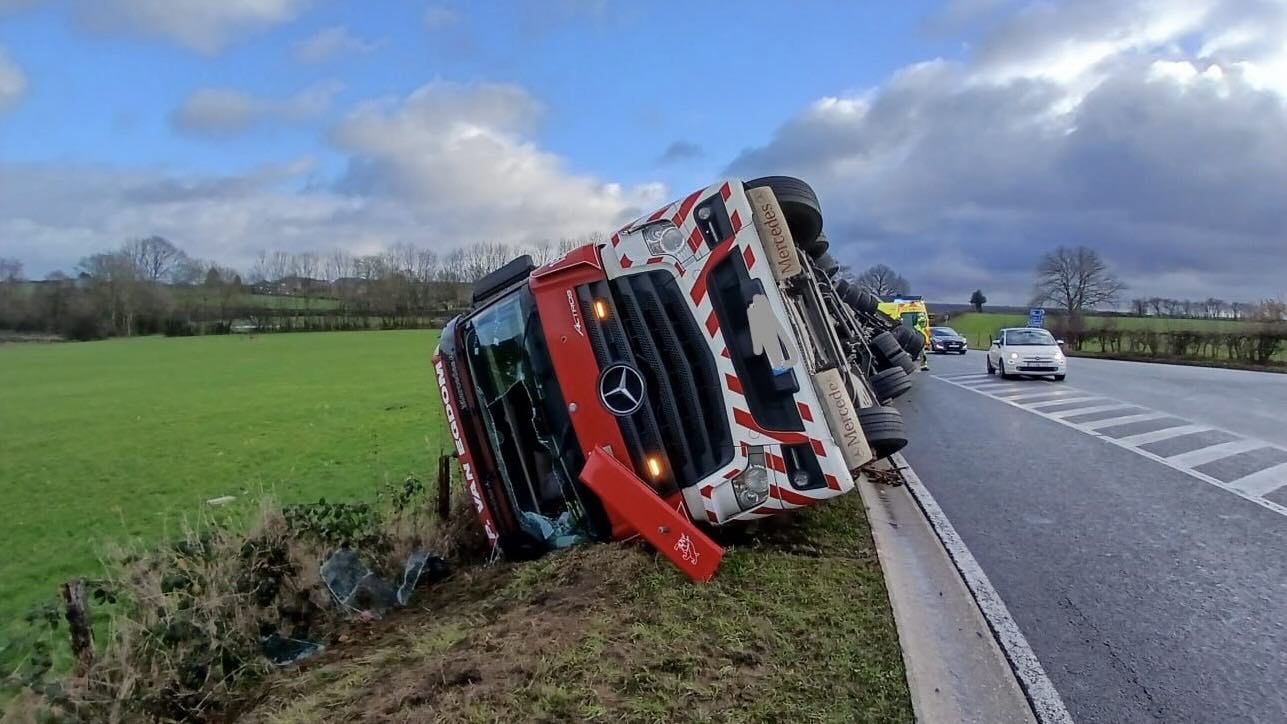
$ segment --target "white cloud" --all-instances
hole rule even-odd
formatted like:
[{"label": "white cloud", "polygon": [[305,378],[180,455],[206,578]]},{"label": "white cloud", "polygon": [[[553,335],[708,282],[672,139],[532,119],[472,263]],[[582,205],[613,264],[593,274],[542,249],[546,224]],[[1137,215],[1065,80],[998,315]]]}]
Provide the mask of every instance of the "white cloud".
[{"label": "white cloud", "polygon": [[345,54],[365,53],[375,50],[380,44],[376,41],[369,41],[352,35],[347,28],[337,26],[325,29],[295,44],[292,49],[292,56],[297,62],[308,63],[321,63]]},{"label": "white cloud", "polygon": [[[1282,209],[1287,206],[1287,123],[1284,3],[1227,1],[1086,0],[1068,3],[1005,3],[1019,12],[994,16],[966,62],[935,61],[908,66],[879,87],[858,95],[821,99],[783,124],[767,144],[743,153],[730,167],[739,174],[793,173],[812,181],[823,196],[830,239],[841,260],[861,267],[881,260],[896,266],[930,297],[960,302],[981,284],[995,302],[1024,302],[1036,257],[1057,244],[1086,244],[1100,249],[1142,295],[1189,294],[1246,299],[1287,293],[1287,257],[1282,256]],[[1000,3],[960,0],[952,12],[996,12]],[[980,283],[981,269],[991,275],[989,285]]]},{"label": "white cloud", "polygon": [[16,105],[26,92],[27,88],[27,80],[23,71],[8,55],[4,48],[0,47],[0,112],[7,111]]},{"label": "white cloud", "polygon": [[662,201],[659,187],[651,186],[630,190],[567,171],[561,158],[536,146],[529,138],[544,111],[540,103],[518,86],[503,84],[462,85],[436,81],[419,88],[404,99],[368,104],[356,109],[334,132],[336,143],[351,156],[350,167],[340,187],[354,193],[392,197],[441,222],[475,229],[482,238],[509,241],[576,234],[605,229],[628,219],[645,205]]},{"label": "white cloud", "polygon": [[208,54],[216,53],[242,36],[293,20],[303,12],[313,0],[78,0],[80,21],[91,29],[109,32],[160,36],[189,49]]},{"label": "white cloud", "polygon": [[235,89],[219,88],[203,88],[195,91],[171,114],[171,123],[179,131],[193,135],[216,136],[237,134],[266,126],[296,124],[313,120],[323,115],[330,109],[336,95],[343,91],[343,85],[337,82],[318,83],[284,99],[257,97]]},{"label": "white cloud", "polygon": [[0,196],[0,236],[36,275],[54,268],[70,268],[78,258],[127,238],[156,233],[170,238],[194,255],[246,267],[260,249],[327,250],[339,247],[366,254],[406,241],[442,250],[483,241],[521,243],[608,231],[667,200],[665,188],[656,183],[628,188],[569,170],[563,159],[531,141],[542,114],[541,104],[516,85],[430,83],[407,96],[364,105],[347,116],[334,130],[334,144],[348,156],[348,170],[336,184],[315,176],[316,168],[306,160],[256,169],[231,177],[182,177],[159,170],[0,163],[0,188],[15,190]]}]

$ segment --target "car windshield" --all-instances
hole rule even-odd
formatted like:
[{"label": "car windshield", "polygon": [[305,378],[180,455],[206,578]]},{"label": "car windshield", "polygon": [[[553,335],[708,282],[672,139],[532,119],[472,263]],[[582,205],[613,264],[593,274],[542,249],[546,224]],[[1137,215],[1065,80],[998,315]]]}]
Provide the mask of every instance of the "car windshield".
[{"label": "car windshield", "polygon": [[946,327],[936,327],[932,329],[932,335],[938,337],[953,337],[960,336],[954,329]]},{"label": "car windshield", "polygon": [[1007,331],[1005,337],[1005,345],[1010,346],[1052,346],[1056,344],[1055,339],[1048,331],[1041,329],[1020,329]]},{"label": "car windshield", "polygon": [[571,423],[554,376],[535,301],[526,286],[493,303],[469,320],[465,335],[468,363],[482,404],[485,426],[497,455],[497,465],[512,503],[528,519],[543,519],[551,522],[566,512],[576,521],[585,522],[585,508],[572,481],[584,460],[573,435]]}]

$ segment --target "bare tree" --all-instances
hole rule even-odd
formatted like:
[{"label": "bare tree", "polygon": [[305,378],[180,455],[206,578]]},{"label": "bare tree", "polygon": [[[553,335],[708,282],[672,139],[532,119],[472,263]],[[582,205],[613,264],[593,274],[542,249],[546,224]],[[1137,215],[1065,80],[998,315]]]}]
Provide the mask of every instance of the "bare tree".
[{"label": "bare tree", "polygon": [[335,249],[327,256],[326,265],[326,276],[332,281],[347,277],[352,276],[352,257],[348,252],[342,249]]},{"label": "bare tree", "polygon": [[1148,312],[1148,300],[1143,298],[1136,298],[1131,300],[1131,308],[1134,315],[1141,317],[1146,316]]},{"label": "bare tree", "polygon": [[300,276],[306,279],[315,279],[321,272],[321,265],[319,256],[313,252],[305,252],[297,255],[297,267]]},{"label": "bare tree", "polygon": [[125,250],[95,254],[81,260],[78,267],[89,276],[94,292],[100,299],[100,307],[108,310],[113,332],[125,336],[133,335],[134,323],[140,294],[138,268],[128,244]]},{"label": "bare tree", "polygon": [[882,298],[900,295],[910,294],[910,283],[889,266],[882,264],[878,264],[869,268],[860,275],[857,281],[872,293]]},{"label": "bare tree", "polygon": [[165,238],[155,235],[125,243],[122,250],[125,255],[136,268],[138,277],[142,280],[157,283],[168,279],[181,262],[186,258],[186,254]]},{"label": "bare tree", "polygon": [[0,282],[17,282],[24,280],[23,271],[23,265],[22,261],[16,258],[4,257],[0,257]]},{"label": "bare tree", "polygon": [[556,258],[555,248],[548,239],[539,241],[531,245],[528,251],[533,258],[535,264],[539,266],[545,265]]},{"label": "bare tree", "polygon": [[461,249],[454,249],[442,258],[438,276],[441,281],[458,283],[466,281],[466,269],[468,265],[465,251]]},{"label": "bare tree", "polygon": [[1032,300],[1034,305],[1050,303],[1060,306],[1067,314],[1070,320],[1080,316],[1085,311],[1116,303],[1119,295],[1127,286],[1117,278],[1096,251],[1083,246],[1074,248],[1061,246],[1042,257],[1037,266],[1037,277]]}]

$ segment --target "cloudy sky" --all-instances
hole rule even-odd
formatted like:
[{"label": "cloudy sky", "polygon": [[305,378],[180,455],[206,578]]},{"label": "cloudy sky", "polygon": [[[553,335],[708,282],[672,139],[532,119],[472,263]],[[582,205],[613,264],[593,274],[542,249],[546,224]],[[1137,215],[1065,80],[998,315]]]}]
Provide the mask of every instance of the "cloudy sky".
[{"label": "cloudy sky", "polygon": [[1287,292],[1287,0],[916,0],[901,3],[828,1],[715,3],[534,0],[488,3],[410,0],[0,0],[0,255],[21,257],[35,277],[132,237],[162,234],[197,256],[244,267],[259,249],[347,249],[364,254],[401,241],[446,249],[480,241],[525,242],[604,230],[722,175],[794,174],[811,181],[822,197],[827,229],[842,261],[856,267],[888,262],[932,300],[963,301],[979,286],[996,302],[1025,302],[1036,257],[1059,244],[1086,244],[1101,251],[1132,287],[1128,295],[1251,299]]}]

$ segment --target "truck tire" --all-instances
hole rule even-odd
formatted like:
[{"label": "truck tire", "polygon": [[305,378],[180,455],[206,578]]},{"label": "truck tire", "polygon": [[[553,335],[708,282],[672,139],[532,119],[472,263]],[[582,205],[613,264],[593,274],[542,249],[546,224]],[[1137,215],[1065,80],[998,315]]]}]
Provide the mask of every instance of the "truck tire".
[{"label": "truck tire", "polygon": [[783,176],[767,176],[745,182],[745,188],[767,187],[772,190],[777,198],[792,235],[798,246],[811,256],[815,257],[826,251],[825,243],[821,250],[815,253],[816,243],[822,230],[823,220],[818,200],[815,193],[809,185],[798,178]]},{"label": "truck tire", "polygon": [[851,285],[849,280],[843,277],[836,277],[833,286],[837,297],[843,300],[846,293]]},{"label": "truck tire", "polygon": [[870,315],[875,314],[878,310],[879,300],[869,292],[855,283],[850,283],[843,299],[852,309],[861,314]]},{"label": "truck tire", "polygon": [[809,248],[802,247],[812,258],[819,259],[828,253],[829,247],[829,241],[824,231],[820,231],[814,243]]},{"label": "truck tire", "polygon": [[908,442],[901,414],[896,408],[881,406],[860,409],[858,412],[859,422],[868,443],[877,459],[886,458],[904,448]]},{"label": "truck tire", "polygon": [[921,334],[910,328],[900,324],[894,331],[895,336],[904,350],[914,358],[918,357],[924,347],[924,339]]},{"label": "truck tire", "polygon": [[823,272],[828,277],[834,277],[838,270],[840,265],[838,261],[828,253],[824,253],[815,259],[815,264],[819,270]]},{"label": "truck tire", "polygon": [[874,374],[869,378],[869,382],[878,400],[885,402],[892,400],[904,394],[911,389],[912,384],[911,379],[901,367],[892,367]]},{"label": "truck tire", "polygon": [[905,353],[901,346],[894,335],[887,331],[882,331],[871,338],[870,345],[878,358],[890,363],[893,363],[897,355]]},{"label": "truck tire", "polygon": [[906,374],[911,375],[916,371],[917,367],[915,360],[905,352],[900,350],[900,354],[892,362],[902,368]]}]

